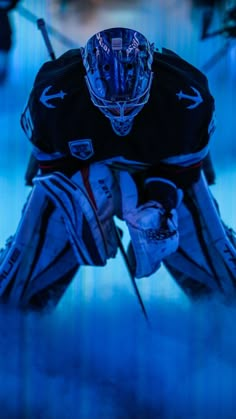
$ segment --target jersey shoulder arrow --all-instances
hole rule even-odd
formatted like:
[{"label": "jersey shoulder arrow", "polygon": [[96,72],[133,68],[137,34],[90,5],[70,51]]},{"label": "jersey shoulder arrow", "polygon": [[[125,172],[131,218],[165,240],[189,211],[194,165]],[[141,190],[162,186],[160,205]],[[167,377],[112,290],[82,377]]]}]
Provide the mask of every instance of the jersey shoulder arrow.
[{"label": "jersey shoulder arrow", "polygon": [[45,88],[42,93],[39,100],[45,106],[49,108],[53,108],[57,107],[52,104],[48,102],[52,100],[52,99],[56,99],[58,98],[60,99],[64,99],[64,96],[68,93],[66,93],[61,90],[57,93],[49,95],[47,93],[51,88],[53,86],[49,86]]},{"label": "jersey shoulder arrow", "polygon": [[191,86],[190,85],[191,89],[195,92],[195,95],[190,95],[186,94],[181,91],[175,95],[177,96],[179,100],[186,99],[191,100],[192,102],[192,104],[188,106],[187,105],[187,109],[193,109],[200,105],[203,101],[202,97],[200,93],[195,87]]}]

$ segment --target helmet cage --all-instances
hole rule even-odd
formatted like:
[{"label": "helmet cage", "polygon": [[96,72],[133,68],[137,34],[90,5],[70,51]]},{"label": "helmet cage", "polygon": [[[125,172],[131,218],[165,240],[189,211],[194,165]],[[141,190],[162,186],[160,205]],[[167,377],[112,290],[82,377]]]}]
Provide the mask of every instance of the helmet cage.
[{"label": "helmet cage", "polygon": [[153,77],[153,73],[151,72],[147,86],[145,91],[141,94],[135,98],[127,100],[108,100],[102,97],[97,95],[94,91],[92,87],[88,77],[86,75],[85,78],[86,82],[93,104],[100,109],[105,116],[112,120],[118,120],[122,121],[129,120],[137,115],[143,107],[148,101],[150,94],[150,89]]},{"label": "helmet cage", "polygon": [[149,99],[153,73],[151,67],[153,59],[153,53],[154,45],[149,43],[145,37],[140,33],[131,29],[121,28],[113,28],[105,30],[94,35],[87,43],[85,48],[81,48],[83,62],[86,72],[85,79],[90,96],[93,103],[111,122],[113,128],[118,135],[126,135],[130,130],[132,126],[134,117],[138,114]]}]

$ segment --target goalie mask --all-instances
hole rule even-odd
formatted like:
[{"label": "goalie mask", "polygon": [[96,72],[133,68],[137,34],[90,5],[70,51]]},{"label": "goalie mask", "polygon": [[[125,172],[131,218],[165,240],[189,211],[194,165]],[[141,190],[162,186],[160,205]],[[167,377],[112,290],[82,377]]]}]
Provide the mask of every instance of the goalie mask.
[{"label": "goalie mask", "polygon": [[105,116],[109,118],[110,122],[115,133],[120,136],[124,136],[128,134],[132,128],[134,117],[138,114],[149,99],[151,84],[153,75],[151,68],[153,57],[153,45],[140,33],[131,29],[121,28],[112,28],[97,33],[89,39],[86,45],[82,50],[83,61],[86,71],[85,77],[87,85],[93,104],[98,107]]}]

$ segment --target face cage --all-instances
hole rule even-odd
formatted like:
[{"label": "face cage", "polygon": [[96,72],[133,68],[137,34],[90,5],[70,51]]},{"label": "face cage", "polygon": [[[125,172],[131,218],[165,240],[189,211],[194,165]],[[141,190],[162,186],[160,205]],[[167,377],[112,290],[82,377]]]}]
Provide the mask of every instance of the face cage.
[{"label": "face cage", "polygon": [[111,122],[115,122],[116,124],[120,122],[122,123],[127,122],[132,122],[133,118],[140,112],[143,107],[148,101],[150,95],[150,91],[151,85],[153,78],[153,72],[151,72],[147,87],[143,94],[133,99],[126,101],[112,101],[104,99],[95,94],[93,90],[90,82],[87,76],[85,76],[86,83],[92,100],[93,104],[100,109],[103,114],[111,120]]},{"label": "face cage", "polygon": [[121,122],[116,119],[113,119],[109,118],[113,131],[119,136],[125,136],[129,134],[132,128],[134,118],[128,120],[127,118],[126,120]]}]

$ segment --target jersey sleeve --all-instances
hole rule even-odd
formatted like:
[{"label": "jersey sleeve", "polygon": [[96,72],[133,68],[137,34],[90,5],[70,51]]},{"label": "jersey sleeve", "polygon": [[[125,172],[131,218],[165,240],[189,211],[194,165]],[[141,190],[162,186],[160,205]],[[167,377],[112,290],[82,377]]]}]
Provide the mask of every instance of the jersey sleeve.
[{"label": "jersey sleeve", "polygon": [[[210,144],[210,140],[216,128],[215,103],[214,98],[210,92],[208,80],[205,74],[174,52],[163,47],[162,51],[155,51],[154,67],[164,80],[166,85],[170,85],[175,97],[177,97],[174,107],[177,121],[181,121],[182,133],[182,137],[175,138],[173,132],[173,141],[183,141],[183,148],[184,152],[162,159],[159,164],[152,168],[149,175],[154,175],[169,179],[175,183],[179,187],[184,188],[189,186],[198,179],[203,163],[209,154]],[[195,94],[201,99],[200,106],[191,101]]]},{"label": "jersey sleeve", "polygon": [[[68,97],[79,87],[82,76],[83,78],[82,65],[82,60],[79,48],[68,51],[54,61],[49,61],[43,64],[37,74],[25,108],[21,116],[20,121],[21,126],[27,137],[36,149],[48,154],[52,154],[57,151],[54,144],[52,143],[51,138],[55,138],[58,128],[56,123],[61,104]],[[55,98],[57,101],[55,107]]]}]

